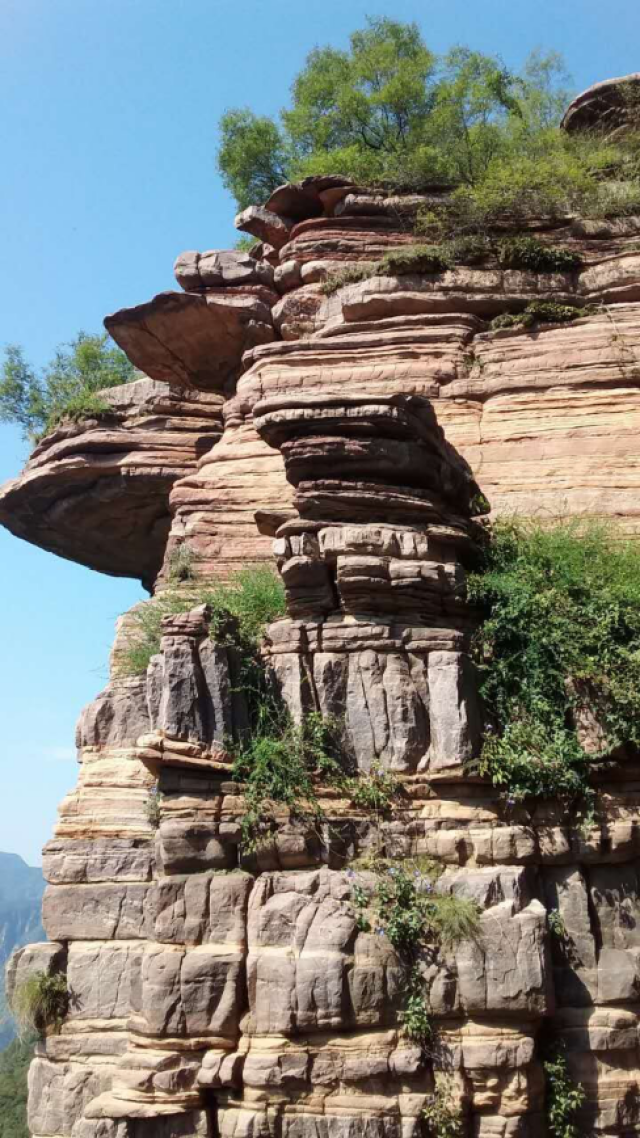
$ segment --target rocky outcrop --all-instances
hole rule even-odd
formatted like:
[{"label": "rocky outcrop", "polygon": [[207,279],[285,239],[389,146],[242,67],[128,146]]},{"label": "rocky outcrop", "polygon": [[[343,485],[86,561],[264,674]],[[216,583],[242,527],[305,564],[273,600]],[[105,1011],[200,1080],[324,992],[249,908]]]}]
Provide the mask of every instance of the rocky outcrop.
[{"label": "rocky outcrop", "polygon": [[168,497],[173,483],[188,472],[221,435],[220,397],[180,391],[144,378],[100,393],[100,399],[111,410],[83,418],[64,421],[38,443],[21,475],[0,490],[0,520],[12,533],[56,554],[113,575],[139,577],[151,588],[162,562],[169,528]]},{"label": "rocky outcrop", "polygon": [[[81,715],[77,739],[81,773],[45,852],[44,924],[51,943],[26,949],[11,964],[10,985],[36,970],[66,974],[70,1009],[61,1030],[40,1040],[31,1075],[30,1127],[36,1138],[184,1138],[217,1134],[225,1138],[414,1138],[441,1075],[468,1138],[542,1138],[546,1134],[543,1053],[548,1035],[566,1046],[570,1073],[586,1089],[580,1131],[608,1138],[640,1134],[640,898],[637,770],[632,760],[599,775],[597,819],[579,828],[557,803],[507,805],[473,769],[482,719],[468,647],[473,624],[463,585],[479,539],[478,513],[615,516],[637,529],[637,429],[640,413],[640,222],[575,220],[531,227],[542,242],[571,247],[582,263],[569,273],[534,273],[500,267],[495,256],[437,273],[370,274],[326,288],[337,268],[372,266],[389,249],[412,244],[415,214],[447,192],[388,197],[334,176],[283,186],[235,222],[262,242],[252,253],[185,253],[175,263],[181,289],[107,319],[113,337],[155,381],[129,411],[122,391],[113,423],[69,424],[41,444],[24,476],[4,492],[26,537],[109,572],[134,572],[164,588],[180,550],[188,553],[189,576],[213,576],[273,556],[285,586],[287,614],[269,627],[262,652],[271,692],[279,693],[295,721],[314,710],[340,724],[344,763],[359,787],[376,777],[394,778],[397,792],[384,809],[360,804],[348,784],[317,781],[318,811],[305,815],[273,803],[269,832],[256,847],[246,840],[247,788],[237,781],[228,750],[252,728],[249,702],[235,648],[214,639],[207,605],[166,615],[147,671],[125,676],[120,665],[133,617],[120,621],[109,685]],[[475,902],[478,932],[420,956],[417,983],[434,1032],[430,1046],[418,1045],[405,1020],[406,963],[387,937],[361,919],[357,889],[371,887],[370,869],[356,868],[372,852],[402,864],[439,863],[438,893]],[[493,316],[521,312],[532,300],[555,301],[575,311],[575,319],[525,328],[491,328]],[[101,507],[99,470],[115,481],[112,510]]]},{"label": "rocky outcrop", "polygon": [[610,135],[635,125],[633,113],[637,105],[637,93],[640,88],[640,73],[633,73],[628,75],[602,81],[592,85],[573,99],[566,111],[562,121],[563,128],[569,132],[590,131],[596,130]]}]

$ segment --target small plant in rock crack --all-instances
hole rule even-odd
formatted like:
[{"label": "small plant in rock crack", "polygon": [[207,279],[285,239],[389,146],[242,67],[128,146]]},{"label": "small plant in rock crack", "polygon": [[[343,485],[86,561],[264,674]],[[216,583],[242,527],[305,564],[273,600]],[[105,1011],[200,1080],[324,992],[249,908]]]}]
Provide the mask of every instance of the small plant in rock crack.
[{"label": "small plant in rock crack", "polygon": [[196,579],[195,564],[195,556],[192,549],[184,542],[174,548],[169,558],[168,573],[168,580],[173,584],[179,584],[188,581],[192,581]]},{"label": "small plant in rock crack", "polygon": [[159,789],[157,784],[150,789],[145,805],[145,816],[150,826],[155,830],[159,828],[161,819],[162,805],[162,793]]},{"label": "small plant in rock crack", "polygon": [[586,1095],[583,1087],[572,1080],[568,1067],[566,1054],[561,1044],[556,1044],[551,1047],[543,1064],[546,1090],[545,1099],[545,1110],[549,1134],[555,1138],[579,1138],[581,1132],[575,1120],[579,1110],[585,1101]]},{"label": "small plant in rock crack", "polygon": [[397,778],[376,763],[373,763],[369,772],[361,774],[356,777],[344,779],[341,788],[348,794],[352,804],[356,807],[372,812],[379,817],[386,813],[392,808],[394,801],[400,793],[400,784]]},{"label": "small plant in rock crack", "polygon": [[451,1076],[438,1073],[435,1076],[435,1085],[433,1093],[429,1095],[423,1109],[422,1114],[426,1127],[428,1138],[462,1138],[464,1131],[464,1123],[462,1107],[458,1098],[455,1084]]},{"label": "small plant in rock crack", "polygon": [[547,913],[547,921],[549,929],[552,935],[560,941],[564,941],[567,936],[567,929],[563,918],[558,909],[550,909]]},{"label": "small plant in rock crack", "polygon": [[11,1009],[17,1024],[21,1037],[33,1032],[43,1035],[50,1031],[59,1032],[68,1010],[69,998],[66,976],[61,971],[48,974],[43,971],[38,971],[29,976],[16,987],[11,1003]]},{"label": "small plant in rock crack", "polygon": [[244,783],[244,795],[247,808],[242,820],[243,845],[246,852],[252,852],[270,839],[276,828],[275,814],[278,807],[287,808],[291,820],[315,826],[324,821],[324,813],[316,795],[316,781],[334,782],[343,776],[337,756],[336,729],[332,721],[315,712],[307,714],[300,724],[295,724],[275,700],[266,700],[263,706],[261,719],[251,736],[236,753],[233,776]]},{"label": "small plant in rock crack", "polygon": [[395,862],[381,858],[372,862],[371,872],[358,881],[354,869],[346,872],[355,880],[352,887],[358,929],[388,939],[398,956],[404,973],[401,1018],[409,1037],[428,1055],[433,1035],[422,969],[423,964],[430,962],[440,949],[449,948],[478,934],[479,909],[472,900],[438,892],[434,884],[438,874],[437,865],[419,867],[410,861]]}]

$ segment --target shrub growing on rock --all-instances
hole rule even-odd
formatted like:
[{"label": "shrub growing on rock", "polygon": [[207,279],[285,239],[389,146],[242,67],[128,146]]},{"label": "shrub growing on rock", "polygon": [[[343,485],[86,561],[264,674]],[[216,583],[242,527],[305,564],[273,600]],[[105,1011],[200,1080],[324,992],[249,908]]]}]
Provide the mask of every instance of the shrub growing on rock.
[{"label": "shrub growing on rock", "polygon": [[561,304],[553,301],[531,301],[522,312],[513,314],[502,314],[494,318],[490,324],[490,328],[495,331],[512,328],[531,328],[539,324],[554,323],[566,323],[575,320],[591,311],[590,308],[579,308]]},{"label": "shrub growing on rock", "polygon": [[68,1010],[69,996],[66,978],[62,973],[56,972],[49,974],[39,971],[26,978],[15,990],[11,1004],[11,1010],[16,1020],[21,1036],[34,1032],[43,1035],[52,1030],[58,1032],[61,1027]]},{"label": "shrub growing on rock", "polygon": [[563,273],[575,271],[582,265],[582,258],[578,253],[568,249],[547,246],[532,236],[523,235],[506,238],[497,243],[497,257],[500,267],[528,270],[536,272],[554,272]]},{"label": "shrub growing on rock", "polygon": [[0,382],[0,421],[15,422],[22,426],[24,437],[36,441],[51,430],[64,418],[74,419],[97,416],[110,412],[109,404],[97,394],[102,390],[129,382],[135,377],[135,369],[123,352],[112,343],[107,335],[88,335],[81,332],[74,340],[58,349],[51,363],[38,375],[27,363],[21,348],[12,345],[6,349]]},{"label": "shrub growing on rock", "polygon": [[569,804],[589,791],[589,775],[593,762],[607,757],[617,746],[640,743],[640,547],[604,524],[576,520],[546,526],[534,521],[505,521],[496,523],[485,549],[483,570],[469,575],[469,596],[483,618],[475,638],[475,652],[489,725],[478,768],[514,803],[533,797],[557,797]]}]

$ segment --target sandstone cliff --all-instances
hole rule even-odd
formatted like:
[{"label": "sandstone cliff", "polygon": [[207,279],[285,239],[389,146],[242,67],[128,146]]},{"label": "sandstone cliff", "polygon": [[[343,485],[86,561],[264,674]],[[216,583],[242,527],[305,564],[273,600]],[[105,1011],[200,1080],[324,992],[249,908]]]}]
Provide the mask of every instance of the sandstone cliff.
[{"label": "sandstone cliff", "polygon": [[[50,941],[14,956],[8,977],[12,990],[36,969],[66,974],[70,1007],[61,1030],[42,1039],[31,1071],[30,1128],[37,1138],[142,1138],[151,1135],[413,1138],[442,1071],[466,1133],[481,1138],[545,1135],[542,1039],[548,1030],[567,1045],[571,1073],[587,1091],[581,1122],[585,1135],[640,1134],[640,907],[637,769],[629,765],[599,784],[599,822],[581,831],[554,802],[508,812],[492,788],[467,772],[480,732],[464,585],[485,497],[495,513],[617,517],[633,532],[638,528],[636,436],[640,422],[640,219],[530,224],[541,243],[578,252],[581,265],[563,274],[504,269],[490,252],[482,263],[432,272],[374,274],[328,292],[322,287],[340,268],[375,263],[388,250],[415,243],[412,221],[427,197],[384,197],[335,176],[281,187],[267,204],[242,213],[237,224],[261,240],[253,254],[185,252],[176,261],[177,291],[106,318],[111,334],[148,378],[143,402],[128,392],[113,422],[69,425],[41,443],[23,475],[5,490],[2,520],[21,536],[108,572],[135,574],[162,593],[179,559],[203,579],[273,556],[286,591],[287,615],[269,627],[263,653],[294,721],[310,710],[341,718],[356,773],[393,772],[400,796],[380,817],[329,786],[319,786],[323,822],[312,825],[277,811],[269,840],[252,849],[244,842],[244,787],[233,778],[225,741],[246,732],[247,712],[231,650],[211,638],[207,606],[165,616],[160,645],[145,672],[124,676],[118,666],[131,618],[119,624],[111,682],[79,719],[79,784],[63,803],[55,836],[45,849],[44,925]],[[406,1029],[402,954],[361,917],[350,864],[372,849],[390,859],[438,862],[438,894],[472,900],[479,912],[477,933],[453,946],[437,945],[419,964],[420,986],[438,1041],[426,1049]],[[574,310],[575,320],[495,330],[489,321],[543,299]]]}]

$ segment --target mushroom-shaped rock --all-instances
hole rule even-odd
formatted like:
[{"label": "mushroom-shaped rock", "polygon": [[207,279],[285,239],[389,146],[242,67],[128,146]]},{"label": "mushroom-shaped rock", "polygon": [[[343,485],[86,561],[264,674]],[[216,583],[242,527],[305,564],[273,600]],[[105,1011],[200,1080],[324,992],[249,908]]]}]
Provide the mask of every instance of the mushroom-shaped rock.
[{"label": "mushroom-shaped rock", "polygon": [[37,445],[21,475],[0,489],[0,523],[17,536],[58,555],[112,575],[138,577],[150,588],[160,567],[170,524],[168,501],[173,482],[195,468],[198,459],[217,441],[222,432],[221,396],[177,392],[164,384],[144,378],[100,393],[100,398],[111,410],[75,421],[65,420]]},{"label": "mushroom-shaped rock", "polygon": [[154,379],[182,387],[221,393],[232,392],[240,367],[243,353],[250,348],[272,341],[275,337],[269,302],[271,293],[255,285],[256,291],[222,289],[206,292],[164,292],[145,303],[118,311],[105,319],[105,328],[134,364]]},{"label": "mushroom-shaped rock", "polygon": [[625,76],[608,79],[594,84],[581,93],[569,104],[561,124],[564,129],[570,132],[596,130],[606,134],[611,134],[631,127],[633,118],[637,119],[640,106],[640,73],[632,73]]}]

